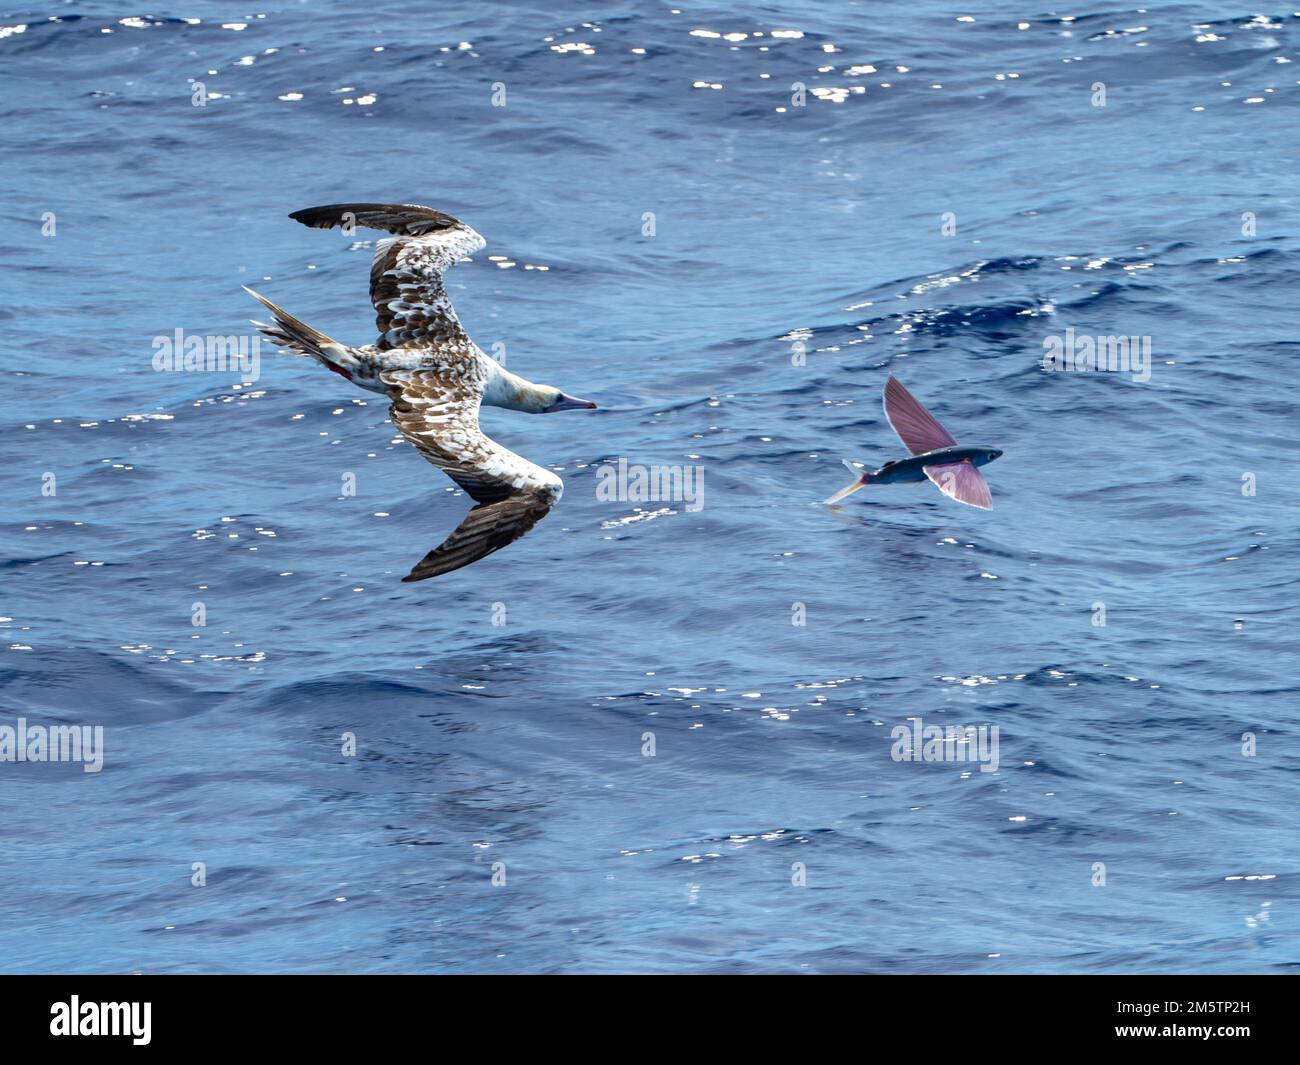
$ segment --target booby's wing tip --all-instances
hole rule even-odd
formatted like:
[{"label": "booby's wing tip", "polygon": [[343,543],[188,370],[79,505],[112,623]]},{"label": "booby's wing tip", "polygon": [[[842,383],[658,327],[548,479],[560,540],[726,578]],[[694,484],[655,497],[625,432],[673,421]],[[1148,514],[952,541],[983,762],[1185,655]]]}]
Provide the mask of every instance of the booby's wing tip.
[{"label": "booby's wing tip", "polygon": [[470,511],[444,542],[427,554],[402,581],[413,582],[449,573],[467,566],[507,546],[523,536],[549,512],[556,498],[552,495],[524,490],[490,503],[481,503]]}]

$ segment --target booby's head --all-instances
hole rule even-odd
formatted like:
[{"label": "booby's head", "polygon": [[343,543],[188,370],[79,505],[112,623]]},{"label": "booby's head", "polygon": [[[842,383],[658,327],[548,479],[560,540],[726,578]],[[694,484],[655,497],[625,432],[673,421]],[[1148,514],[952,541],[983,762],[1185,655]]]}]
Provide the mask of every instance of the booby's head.
[{"label": "booby's head", "polygon": [[597,403],[572,397],[551,386],[538,386],[538,401],[543,404],[536,412],[543,413],[574,409],[597,409]]},{"label": "booby's head", "polygon": [[529,413],[547,413],[560,410],[579,409],[596,409],[596,404],[570,396],[551,386],[536,384],[510,372],[488,357],[483,356],[489,372],[483,387],[482,404]]}]

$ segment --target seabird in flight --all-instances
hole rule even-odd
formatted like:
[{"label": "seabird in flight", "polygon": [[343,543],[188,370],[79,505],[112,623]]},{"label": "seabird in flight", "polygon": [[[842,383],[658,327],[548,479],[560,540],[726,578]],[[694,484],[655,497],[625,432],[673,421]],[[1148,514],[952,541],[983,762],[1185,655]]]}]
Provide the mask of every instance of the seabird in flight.
[{"label": "seabird in flight", "polygon": [[363,347],[348,347],[310,327],[250,289],[245,289],[271,312],[273,323],[253,322],[276,344],[313,358],[360,387],[389,396],[391,422],[434,465],[450,476],[477,504],[445,541],[426,555],[403,580],[414,581],[437,576],[470,564],[524,536],[561,499],[562,479],[488,438],[479,427],[478,414],[481,403],[531,413],[597,408],[595,403],[572,397],[551,386],[534,384],[510,372],[476,346],[461,326],[443,284],[443,274],[451,265],[486,246],[482,236],[455,218],[425,206],[354,203],[307,208],[288,216],[313,228],[355,225],[387,231],[395,236],[378,241],[371,269],[370,293],[377,315],[378,341]]}]

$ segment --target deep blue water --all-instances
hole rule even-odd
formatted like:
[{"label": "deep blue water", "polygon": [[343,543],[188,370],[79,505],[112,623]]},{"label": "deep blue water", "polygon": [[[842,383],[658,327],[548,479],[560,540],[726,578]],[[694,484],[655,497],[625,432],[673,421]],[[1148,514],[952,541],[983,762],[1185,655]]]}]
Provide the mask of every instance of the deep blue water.
[{"label": "deep blue water", "polygon": [[[104,726],[104,766],[0,763],[0,967],[9,971],[891,971],[914,972],[1285,971],[1299,964],[1296,402],[1300,20],[1288,11],[1177,2],[1047,9],[1021,4],[501,5],[371,2],[151,8],[92,2],[8,8],[0,23],[2,494],[0,721]],[[383,399],[264,346],[259,375],[154,372],[155,336],[250,334],[247,283],[342,341],[371,342],[367,240],[297,227],[289,210],[347,200],[425,202],[467,220],[490,244],[448,279],[461,319],[483,348],[504,344],[512,370],[598,401],[602,410],[545,417],[487,411],[487,431],[566,478],[565,499],[526,539],[470,568],[423,584],[398,581],[469,507],[388,425]],[[834,512],[818,503],[847,480],[839,461],[902,457],[879,403],[894,373],[962,440],[998,446],[991,512],[956,505],[928,486],[867,488]],[[918,715],[928,724],[998,725],[1000,767],[895,761],[891,729]],[[705,506],[598,501],[596,467],[618,460],[703,467]],[[1152,374],[1043,372],[1045,336],[1150,336]]]}]

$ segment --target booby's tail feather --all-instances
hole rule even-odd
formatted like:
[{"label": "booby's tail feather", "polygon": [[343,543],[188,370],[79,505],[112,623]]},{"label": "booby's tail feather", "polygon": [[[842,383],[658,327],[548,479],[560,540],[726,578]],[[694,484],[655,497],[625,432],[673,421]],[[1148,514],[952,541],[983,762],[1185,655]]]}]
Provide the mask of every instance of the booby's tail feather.
[{"label": "booby's tail feather", "polygon": [[327,353],[327,346],[338,348],[343,347],[326,335],[307,325],[245,285],[245,290],[267,308],[273,316],[273,323],[253,322],[261,332],[279,346],[290,348],[301,354],[309,355],[328,363],[332,361]]},{"label": "booby's tail feather", "polygon": [[299,320],[245,285],[245,290],[271,311],[273,323],[265,323],[252,320],[261,332],[278,345],[295,352],[313,357],[330,370],[370,390],[383,392],[384,388],[372,371],[352,350]]}]

